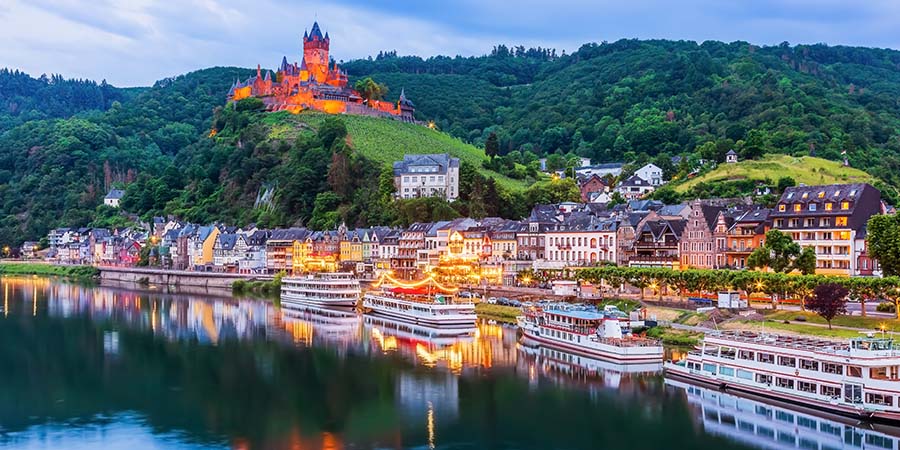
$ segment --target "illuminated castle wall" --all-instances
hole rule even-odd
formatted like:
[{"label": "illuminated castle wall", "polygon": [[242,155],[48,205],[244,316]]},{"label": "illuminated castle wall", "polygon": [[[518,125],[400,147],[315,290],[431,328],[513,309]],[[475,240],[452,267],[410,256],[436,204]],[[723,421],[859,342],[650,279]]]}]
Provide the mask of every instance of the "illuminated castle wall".
[{"label": "illuminated castle wall", "polygon": [[367,103],[358,92],[348,86],[347,73],[339,68],[336,62],[330,68],[329,61],[330,38],[328,33],[322,34],[318,23],[314,23],[311,31],[303,36],[303,56],[300,64],[289,64],[285,56],[278,70],[275,74],[268,70],[263,74],[259,65],[256,75],[242,82],[235,82],[228,93],[228,101],[236,101],[251,97],[261,98],[269,112],[285,110],[297,113],[305,109],[311,109],[334,114],[346,113],[350,114],[389,117],[413,122],[414,104],[407,99],[403,90],[397,103],[373,100]]}]

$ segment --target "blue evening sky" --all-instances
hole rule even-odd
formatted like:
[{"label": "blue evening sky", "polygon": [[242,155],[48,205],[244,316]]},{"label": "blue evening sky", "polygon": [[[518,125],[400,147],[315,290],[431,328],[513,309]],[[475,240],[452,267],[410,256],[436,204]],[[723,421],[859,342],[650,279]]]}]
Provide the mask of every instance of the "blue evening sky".
[{"label": "blue evening sky", "polygon": [[60,73],[67,77],[105,79],[118,86],[148,85],[157,79],[211,66],[275,66],[285,54],[290,61],[300,60],[300,37],[316,18],[332,38],[331,56],[340,61],[377,54],[379,50],[397,50],[400,54],[433,55],[481,55],[497,44],[551,47],[572,52],[585,42],[613,41],[622,38],[656,38],[696,40],[748,41],[757,44],[818,43],[900,48],[900,0],[837,1],[833,0],[634,0],[618,1],[596,0],[475,0],[443,1],[335,0],[329,1],[279,0],[0,0],[0,66],[18,68],[32,74]]}]

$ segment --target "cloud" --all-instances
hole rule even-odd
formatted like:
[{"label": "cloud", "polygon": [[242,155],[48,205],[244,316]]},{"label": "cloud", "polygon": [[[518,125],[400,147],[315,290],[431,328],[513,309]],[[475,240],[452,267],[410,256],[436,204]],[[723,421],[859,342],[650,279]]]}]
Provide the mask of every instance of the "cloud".
[{"label": "cloud", "polygon": [[0,41],[0,64],[34,73],[60,73],[66,76],[107,80],[116,85],[148,85],[158,79],[210,66],[275,66],[285,54],[289,60],[300,60],[302,33],[316,18],[332,38],[332,55],[339,60],[367,57],[381,50],[397,50],[400,54],[433,55],[482,55],[499,43],[576,50],[582,43],[625,38],[655,38],[734,41],[743,40],[761,44],[825,42],[835,44],[900,47],[895,31],[900,23],[900,2],[881,0],[853,3],[837,0],[765,0],[749,1],[685,0],[678,2],[655,0],[612,1],[608,0],[521,0],[514,2],[495,0],[459,0],[452,2],[377,0],[340,0],[322,3],[308,0],[190,0],[168,1],[138,0],[4,0],[0,5]]}]

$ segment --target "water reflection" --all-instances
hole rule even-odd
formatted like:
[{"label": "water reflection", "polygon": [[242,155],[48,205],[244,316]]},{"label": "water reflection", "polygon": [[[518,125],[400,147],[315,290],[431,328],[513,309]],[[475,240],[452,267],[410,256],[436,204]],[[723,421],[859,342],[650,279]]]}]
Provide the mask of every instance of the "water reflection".
[{"label": "water reflection", "polygon": [[857,421],[831,415],[770,404],[714,390],[667,379],[666,384],[686,393],[688,401],[694,410],[694,416],[706,432],[726,437],[746,444],[768,449],[820,449],[825,450],[848,449],[898,449],[900,429],[878,425],[857,426]]},{"label": "water reflection", "polygon": [[720,448],[731,441],[698,430],[691,422],[684,396],[665,391],[656,367],[624,367],[518,343],[516,329],[486,322],[461,337],[372,317],[324,310],[281,310],[264,301],[165,293],[159,290],[84,286],[38,278],[2,278],[4,305],[0,331],[0,447],[116,447],[118,435],[134,435],[132,449],[151,447],[316,448],[517,448],[521,449],[572,448]]}]

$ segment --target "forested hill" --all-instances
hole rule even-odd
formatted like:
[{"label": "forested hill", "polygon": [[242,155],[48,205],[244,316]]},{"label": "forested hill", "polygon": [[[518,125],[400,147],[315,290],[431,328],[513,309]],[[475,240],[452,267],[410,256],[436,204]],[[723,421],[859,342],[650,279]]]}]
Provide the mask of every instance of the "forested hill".
[{"label": "forested hill", "polygon": [[749,157],[768,152],[808,155],[811,149],[816,156],[837,160],[845,149],[853,166],[863,168],[897,186],[900,182],[900,51],[819,45],[778,46],[762,47],[744,43],[622,40],[614,43],[588,44],[571,54],[554,56],[548,52],[498,46],[491,55],[480,57],[404,57],[390,51],[370,60],[353,60],[342,65],[354,77],[370,76],[391,86],[394,98],[402,86],[416,103],[419,118],[435,120],[440,129],[479,145],[493,132],[500,138],[501,152],[528,148],[539,154],[572,152],[604,162],[645,155],[697,153],[719,161],[732,146]]},{"label": "forested hill", "polygon": [[[353,81],[369,76],[391,88],[386,99],[395,101],[402,88],[417,105],[417,116],[465,142],[425,135],[400,123],[315,117],[293,118],[259,112],[252,104],[223,108],[227,91],[236,78],[244,79],[255,71],[237,68],[211,68],[160,81],[150,88],[118,89],[105,83],[0,70],[0,244],[39,238],[54,226],[115,225],[126,219],[98,206],[110,187],[126,187],[125,207],[137,215],[172,214],[198,222],[218,220],[241,224],[254,221],[268,227],[303,223],[325,228],[345,219],[349,226],[445,217],[458,214],[520,216],[534,204],[573,197],[571,185],[534,183],[534,158],[549,154],[576,154],[593,158],[595,162],[655,160],[673,174],[669,156],[722,160],[732,147],[745,159],[756,159],[767,153],[810,155],[838,161],[845,149],[851,164],[897,187],[900,182],[900,51],[815,45],[762,47],[741,43],[624,40],[609,44],[590,44],[569,55],[549,50],[499,47],[483,57],[404,57],[390,51],[375,58],[342,63]],[[381,170],[387,154],[381,150],[387,141],[396,152],[443,142],[466,161],[466,188],[472,194],[451,206],[424,202],[385,205],[391,183]],[[502,157],[480,167],[478,150],[494,132]],[[276,194],[259,206],[256,197],[268,191]]]}]

